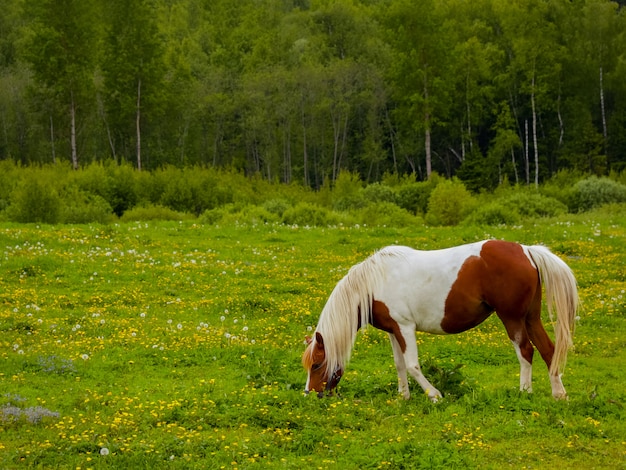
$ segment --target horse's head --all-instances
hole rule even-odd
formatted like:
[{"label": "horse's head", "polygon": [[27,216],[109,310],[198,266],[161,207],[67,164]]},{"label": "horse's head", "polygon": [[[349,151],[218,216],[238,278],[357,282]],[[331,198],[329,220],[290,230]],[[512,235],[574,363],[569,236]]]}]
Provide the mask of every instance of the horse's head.
[{"label": "horse's head", "polygon": [[303,355],[302,361],[304,368],[308,371],[308,376],[305,391],[306,395],[313,389],[321,399],[324,395],[325,390],[331,394],[341,379],[343,372],[342,368],[336,368],[332,373],[328,370],[323,336],[317,331],[314,339],[309,337],[306,338],[307,347]]}]

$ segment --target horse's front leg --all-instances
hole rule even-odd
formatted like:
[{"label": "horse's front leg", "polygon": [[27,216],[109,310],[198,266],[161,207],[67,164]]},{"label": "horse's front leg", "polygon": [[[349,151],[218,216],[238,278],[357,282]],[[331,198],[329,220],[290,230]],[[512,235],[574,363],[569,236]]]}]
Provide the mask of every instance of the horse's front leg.
[{"label": "horse's front leg", "polygon": [[398,390],[404,399],[409,399],[410,395],[409,386],[407,378],[407,371],[403,353],[400,345],[397,339],[393,333],[389,333],[390,342],[392,346],[395,364],[398,376]]},{"label": "horse's front leg", "polygon": [[402,333],[403,337],[411,340],[406,342],[406,349],[404,353],[404,361],[408,372],[418,383],[434,404],[442,397],[442,395],[439,390],[434,387],[426,378],[423,374],[419,365],[417,344],[415,341],[415,330],[412,328],[405,331],[403,328]]}]

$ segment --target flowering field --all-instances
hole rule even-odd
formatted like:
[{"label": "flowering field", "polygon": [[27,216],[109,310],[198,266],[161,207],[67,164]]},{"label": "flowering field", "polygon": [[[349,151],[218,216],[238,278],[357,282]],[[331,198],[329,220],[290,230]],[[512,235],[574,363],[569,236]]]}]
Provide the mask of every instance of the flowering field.
[{"label": "flowering field", "polygon": [[[507,228],[440,228],[404,229],[361,227],[310,228],[278,225],[215,227],[192,223],[133,223],[105,226],[44,226],[2,224],[0,234],[0,468],[413,468],[623,468],[626,461],[626,291],[626,217],[605,212]],[[564,380],[571,400],[559,403],[551,398],[546,368],[536,355],[533,395],[518,393],[518,361],[501,325],[495,316],[471,332],[445,338],[418,334],[423,369],[445,396],[439,404],[432,405],[412,382],[413,398],[406,402],[397,395],[392,353],[386,335],[371,328],[359,335],[351,363],[340,386],[341,396],[322,400],[302,394],[306,376],[300,364],[304,336],[313,329],[327,296],[348,268],[382,246],[398,243],[425,249],[445,247],[490,237],[547,245],[566,260],[577,275],[583,306]]]}]

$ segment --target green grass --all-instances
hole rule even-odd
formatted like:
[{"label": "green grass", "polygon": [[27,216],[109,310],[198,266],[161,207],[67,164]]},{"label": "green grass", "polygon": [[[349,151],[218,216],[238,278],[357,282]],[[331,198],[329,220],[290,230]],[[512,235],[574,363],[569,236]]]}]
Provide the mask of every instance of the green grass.
[{"label": "green grass", "polygon": [[[0,232],[0,468],[413,468],[624,468],[626,460],[626,371],[625,277],[626,253],[626,219],[619,211],[531,222],[515,227],[408,228],[370,227],[301,228],[278,225],[203,226],[192,221],[127,223],[107,226],[46,226],[2,224]],[[300,364],[304,336],[315,327],[319,313],[336,282],[357,262],[384,245],[399,243],[432,250],[488,237],[547,244],[570,264],[578,278],[583,308],[563,381],[571,397],[566,403],[552,400],[546,367],[536,355],[533,395],[518,392],[518,361],[499,321],[493,317],[472,332],[446,337],[419,334],[420,357],[428,376],[445,395],[440,403],[432,405],[413,381],[411,401],[398,397],[392,354],[386,335],[371,328],[359,335],[351,362],[340,386],[341,397],[320,400],[302,393],[306,376]]]}]

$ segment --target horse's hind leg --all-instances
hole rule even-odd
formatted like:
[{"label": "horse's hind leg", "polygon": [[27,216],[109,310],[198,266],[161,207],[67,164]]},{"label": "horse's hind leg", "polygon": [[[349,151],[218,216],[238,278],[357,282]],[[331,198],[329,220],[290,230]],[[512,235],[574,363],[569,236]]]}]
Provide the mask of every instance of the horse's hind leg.
[{"label": "horse's hind leg", "polygon": [[515,349],[520,365],[520,391],[532,392],[532,361],[534,353],[534,349],[529,337],[524,320],[518,320],[514,321],[503,317],[499,315],[507,331],[507,333]]},{"label": "horse's hind leg", "polygon": [[[549,370],[551,365],[554,352],[554,344],[546,332],[540,317],[540,303],[538,307],[533,309],[526,319],[526,327],[531,340],[541,355]],[[558,399],[566,398],[567,394],[559,374],[550,374],[550,379],[553,396]]]},{"label": "horse's hind leg", "polygon": [[396,368],[398,376],[398,390],[401,395],[406,399],[410,399],[410,394],[408,382],[407,377],[407,371],[403,354],[402,349],[397,339],[393,333],[389,333],[389,336],[393,351]]}]

